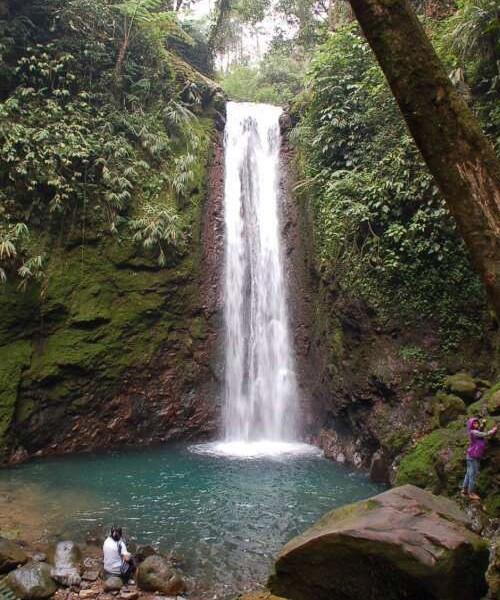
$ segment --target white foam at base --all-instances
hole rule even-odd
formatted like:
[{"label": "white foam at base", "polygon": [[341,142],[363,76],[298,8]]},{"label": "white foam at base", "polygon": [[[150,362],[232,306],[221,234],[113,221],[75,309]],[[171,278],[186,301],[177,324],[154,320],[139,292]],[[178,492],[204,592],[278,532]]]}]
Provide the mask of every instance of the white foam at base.
[{"label": "white foam at base", "polygon": [[324,454],[318,447],[303,443],[263,440],[249,442],[235,441],[220,441],[190,446],[189,450],[195,453],[222,457],[247,459],[260,458],[311,456],[316,456],[320,457]]}]

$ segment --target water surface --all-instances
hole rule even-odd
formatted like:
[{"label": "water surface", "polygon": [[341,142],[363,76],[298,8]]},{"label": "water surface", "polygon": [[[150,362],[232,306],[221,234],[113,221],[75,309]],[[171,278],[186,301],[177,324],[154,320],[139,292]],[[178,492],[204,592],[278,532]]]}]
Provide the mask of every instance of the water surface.
[{"label": "water surface", "polygon": [[194,598],[227,597],[265,582],[274,556],[285,542],[305,529],[331,508],[376,494],[380,489],[361,474],[351,472],[315,454],[279,455],[274,457],[238,458],[195,452],[183,445],[149,450],[60,458],[29,463],[14,469],[0,471],[0,495],[8,496],[12,507],[28,503],[31,512],[38,510],[49,532],[83,539],[86,533],[115,523],[123,525],[129,538],[145,543],[152,543],[183,558],[185,572],[197,582]]}]

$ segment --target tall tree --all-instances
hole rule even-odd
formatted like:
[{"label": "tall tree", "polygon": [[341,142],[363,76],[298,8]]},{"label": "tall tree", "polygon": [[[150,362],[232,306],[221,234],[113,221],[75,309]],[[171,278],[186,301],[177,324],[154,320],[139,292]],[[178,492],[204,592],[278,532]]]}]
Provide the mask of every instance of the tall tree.
[{"label": "tall tree", "polygon": [[443,195],[469,250],[473,265],[483,280],[491,303],[500,319],[500,164],[492,147],[465,102],[454,88],[408,0],[349,0],[364,33],[382,68],[411,133]]}]

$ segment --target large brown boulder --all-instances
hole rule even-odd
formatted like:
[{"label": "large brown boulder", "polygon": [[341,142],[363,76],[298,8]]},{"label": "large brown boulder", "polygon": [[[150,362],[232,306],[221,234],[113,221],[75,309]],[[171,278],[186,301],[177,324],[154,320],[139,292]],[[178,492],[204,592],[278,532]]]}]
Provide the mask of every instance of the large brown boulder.
[{"label": "large brown boulder", "polygon": [[25,552],[16,544],[12,541],[8,539],[0,537],[0,574],[6,573],[25,563],[28,558]]},{"label": "large brown boulder", "polygon": [[365,600],[370,597],[388,600],[479,600],[487,590],[485,574],[488,564],[488,547],[485,541],[468,529],[466,516],[455,503],[411,485],[406,485],[385,492],[369,500],[356,503],[330,512],[302,535],[290,541],[280,553],[275,565],[275,571],[267,584],[273,594],[296,600]]},{"label": "large brown boulder", "polygon": [[146,558],[139,566],[137,572],[137,584],[141,590],[151,592],[158,592],[170,596],[175,596],[183,593],[186,589],[186,584],[180,573],[173,568],[167,559],[158,555],[154,555]]}]

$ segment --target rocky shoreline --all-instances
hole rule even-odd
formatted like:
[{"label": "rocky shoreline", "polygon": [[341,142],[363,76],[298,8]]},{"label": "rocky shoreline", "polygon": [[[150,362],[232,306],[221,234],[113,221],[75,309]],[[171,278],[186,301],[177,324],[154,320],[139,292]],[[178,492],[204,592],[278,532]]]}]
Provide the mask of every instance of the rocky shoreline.
[{"label": "rocky shoreline", "polygon": [[[278,555],[266,589],[242,596],[246,600],[262,600],[280,597],[289,600],[364,600],[368,597],[416,600],[455,600],[459,597],[465,600],[500,600],[500,573],[499,522],[487,518],[477,506],[465,506],[465,511],[454,502],[411,485],[391,489],[367,500],[344,506],[325,515],[309,529],[287,543]],[[134,581],[125,586],[118,577],[104,578],[102,567],[102,536],[89,536],[85,543],[77,544],[69,540],[53,542],[35,540],[36,532],[31,531],[32,540],[24,541],[0,537],[0,594],[8,599],[35,600],[162,600],[185,597],[192,599],[203,597],[211,590],[201,590],[193,579],[184,574],[179,557],[160,553],[152,546],[128,544],[139,564]]]},{"label": "rocky shoreline", "polygon": [[156,600],[176,597],[193,591],[193,583],[182,573],[178,559],[171,555],[160,554],[152,546],[144,545],[134,547],[134,555],[139,563],[135,578],[127,584],[123,583],[120,577],[105,577],[103,572],[101,544],[96,540],[81,545],[69,540],[59,541],[53,544],[31,543],[0,537],[0,595],[8,593],[21,600],[43,600],[49,598],[56,600],[139,600]]}]

